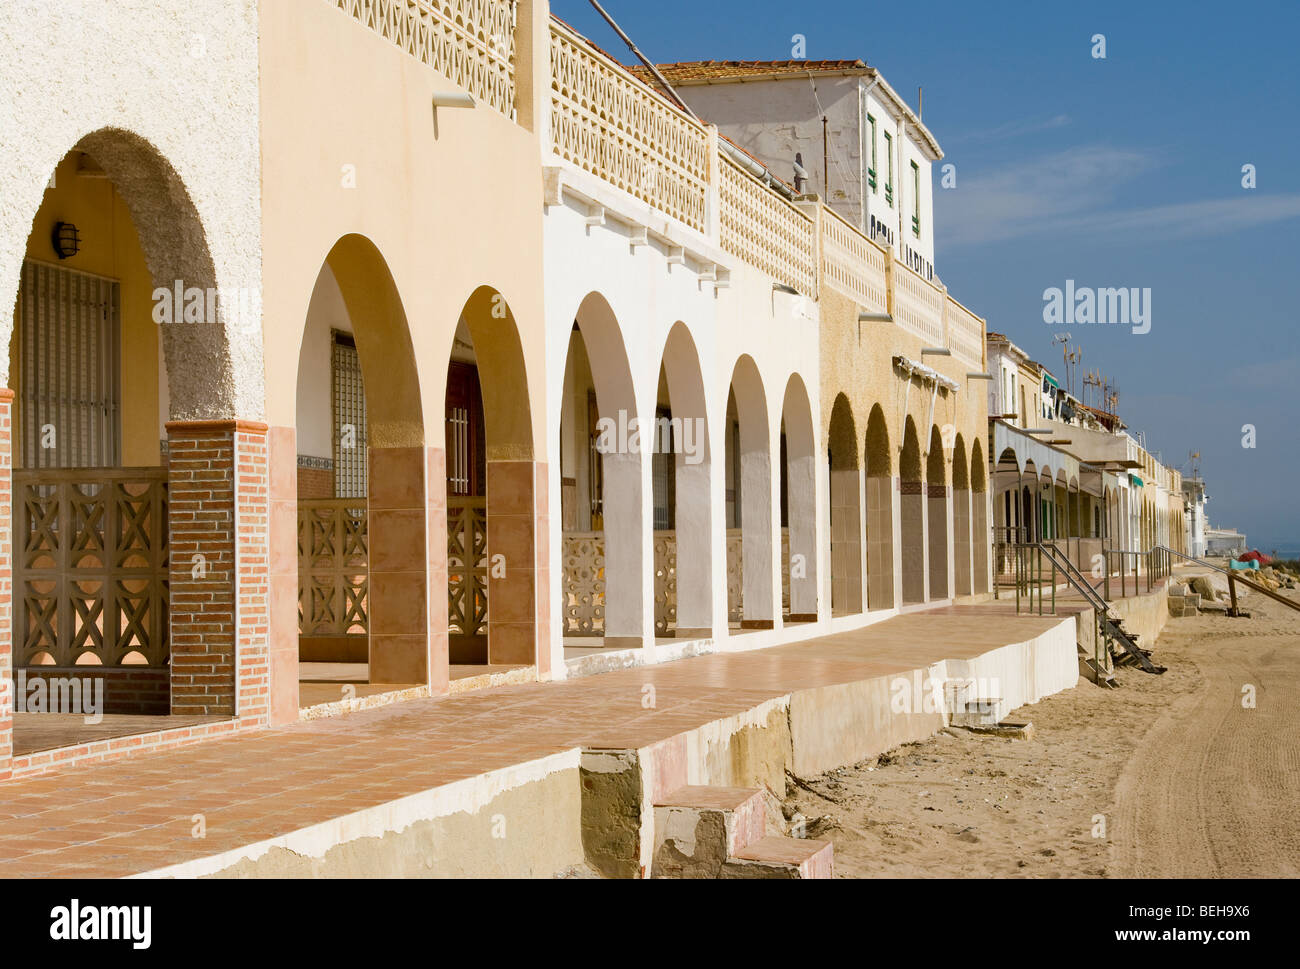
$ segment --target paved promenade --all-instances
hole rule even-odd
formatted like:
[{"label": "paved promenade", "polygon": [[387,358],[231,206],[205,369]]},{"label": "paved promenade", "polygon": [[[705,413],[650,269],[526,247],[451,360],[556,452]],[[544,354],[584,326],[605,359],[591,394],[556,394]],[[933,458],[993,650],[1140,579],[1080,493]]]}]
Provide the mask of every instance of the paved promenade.
[{"label": "paved promenade", "polygon": [[[905,615],[855,631],[747,653],[722,653],[562,682],[501,687],[469,694],[421,700],[206,743],[0,784],[0,877],[106,877],[133,874],[214,855],[473,776],[580,747],[639,748],[798,690],[906,672],[943,660],[975,657],[1006,644],[1027,641],[1061,623],[1062,617],[1016,617],[1003,602]],[[643,687],[654,686],[656,709],[642,708]],[[194,837],[195,815],[202,815],[205,837]]]}]

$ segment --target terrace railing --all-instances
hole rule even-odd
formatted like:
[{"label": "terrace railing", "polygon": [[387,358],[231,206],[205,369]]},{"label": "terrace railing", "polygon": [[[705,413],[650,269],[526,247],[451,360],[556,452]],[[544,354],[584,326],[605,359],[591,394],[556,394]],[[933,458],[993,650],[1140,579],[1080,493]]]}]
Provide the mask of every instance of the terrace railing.
[{"label": "terrace railing", "polygon": [[516,113],[516,3],[512,0],[330,0],[338,8],[424,64],[451,79],[483,103],[513,120]]},{"label": "terrace railing", "polygon": [[552,20],[550,36],[552,150],[563,159],[638,198],[697,231],[705,232],[711,144],[709,131],[640,82],[623,67],[563,25]]},{"label": "terrace railing", "polygon": [[773,279],[809,296],[817,296],[816,233],[813,221],[796,207],[725,155],[719,154],[720,243],[723,249],[761,270]]},{"label": "terrace railing", "polygon": [[298,531],[299,633],[306,637],[365,636],[368,632],[368,513],[366,498],[298,500]]},{"label": "terrace railing", "polygon": [[560,159],[595,176],[715,242],[727,252],[801,294],[817,299],[822,283],[832,285],[872,312],[892,312],[898,326],[932,346],[949,346],[963,363],[977,369],[983,362],[984,321],[949,297],[944,289],[918,275],[825,205],[791,200],[791,193],[755,176],[719,145],[716,130],[698,121],[562,22],[553,19],[550,25],[550,148]]}]

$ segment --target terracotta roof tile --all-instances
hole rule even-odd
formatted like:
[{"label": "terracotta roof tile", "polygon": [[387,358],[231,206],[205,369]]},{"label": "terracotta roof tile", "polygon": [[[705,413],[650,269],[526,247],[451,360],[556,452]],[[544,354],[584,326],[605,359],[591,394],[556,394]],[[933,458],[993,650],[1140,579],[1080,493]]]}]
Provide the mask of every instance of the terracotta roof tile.
[{"label": "terracotta roof tile", "polygon": [[[773,60],[761,61],[715,60],[656,64],[657,68],[670,83],[686,83],[716,79],[758,76],[786,73],[797,75],[813,73],[867,70],[869,66],[861,59],[839,60]],[[650,73],[643,65],[634,65],[627,69],[645,79],[652,78]]]}]

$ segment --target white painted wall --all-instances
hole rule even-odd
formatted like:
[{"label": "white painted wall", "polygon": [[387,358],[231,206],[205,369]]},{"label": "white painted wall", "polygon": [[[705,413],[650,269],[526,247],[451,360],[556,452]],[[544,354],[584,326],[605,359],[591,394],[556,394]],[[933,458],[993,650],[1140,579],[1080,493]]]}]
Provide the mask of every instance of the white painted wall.
[{"label": "white painted wall", "polygon": [[300,455],[332,459],[333,451],[332,351],[331,330],[352,333],[352,327],[339,287],[331,270],[324,265],[311,295],[304,332],[297,376],[297,450]]},{"label": "white painted wall", "polygon": [[[763,383],[771,464],[771,539],[779,544],[779,455],[782,404],[791,375],[801,377],[811,404],[813,428],[819,427],[819,348],[815,302],[773,291],[771,279],[722,251],[706,238],[672,223],[645,205],[552,158],[565,173],[565,204],[548,207],[544,219],[548,385],[548,459],[551,495],[561,494],[560,424],[565,364],[575,316],[588,293],[601,293],[617,318],[634,385],[636,415],[643,421],[653,419],[665,344],[675,323],[684,324],[697,350],[702,377],[712,471],[708,486],[710,564],[706,589],[679,584],[679,610],[692,595],[706,594],[714,638],[727,638],[725,447],[726,408],[733,370],[742,353],[752,356]],[[686,266],[668,264],[667,250],[659,243],[632,248],[626,218],[635,219],[731,272],[730,287],[720,288],[699,277],[700,263],[692,257]],[[642,633],[648,642],[653,635],[653,545],[647,540],[641,543]],[[563,537],[557,497],[550,520],[550,568],[558,583],[563,573]],[[647,537],[652,531],[652,486],[648,453],[641,464],[641,531]],[[816,541],[823,560],[817,564],[820,605],[829,616],[829,543]],[[825,537],[829,493],[825,470],[818,462],[818,536]],[[677,493],[679,534],[695,527],[696,513],[686,507],[680,478]],[[551,615],[556,670],[562,670],[562,618],[553,604]],[[588,227],[586,221],[593,198],[607,206],[605,225]],[[781,635],[779,630],[746,636],[746,645],[770,645]],[[606,531],[627,526],[608,508],[609,480],[607,475]],[[774,597],[780,595],[780,559],[772,555]],[[696,416],[674,398],[674,416]],[[594,373],[601,365],[593,350],[591,364]],[[602,416],[615,417],[601,401]]]}]

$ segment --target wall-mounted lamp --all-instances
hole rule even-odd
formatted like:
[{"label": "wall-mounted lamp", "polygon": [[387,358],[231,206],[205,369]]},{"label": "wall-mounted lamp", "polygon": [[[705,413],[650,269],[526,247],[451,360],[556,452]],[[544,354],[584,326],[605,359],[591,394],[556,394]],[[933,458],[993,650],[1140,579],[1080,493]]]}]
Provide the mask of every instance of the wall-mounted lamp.
[{"label": "wall-mounted lamp", "polygon": [[471,94],[460,92],[435,92],[432,97],[432,104],[435,109],[442,107],[451,108],[474,108],[476,104]]},{"label": "wall-mounted lamp", "polygon": [[893,319],[892,315],[888,313],[871,313],[863,312],[858,314],[858,320],[860,323],[865,322],[881,322],[892,323]]},{"label": "wall-mounted lamp", "polygon": [[1047,428],[1023,428],[1020,432],[1031,435],[1037,435],[1052,434],[1056,432],[1053,429]]},{"label": "wall-mounted lamp", "polygon": [[774,291],[796,296],[799,295],[797,290],[790,285],[778,282],[773,282],[773,289]]},{"label": "wall-mounted lamp", "polygon": [[991,374],[979,372],[968,372],[966,376],[968,380],[978,380],[991,381],[995,378]]},{"label": "wall-mounted lamp", "polygon": [[934,347],[927,348],[922,348],[921,352],[922,356],[930,355],[939,356],[951,356],[952,352],[950,348]]},{"label": "wall-mounted lamp", "polygon": [[54,227],[52,238],[52,244],[55,252],[60,260],[76,255],[81,249],[81,241],[77,227],[73,223],[57,222]]}]

